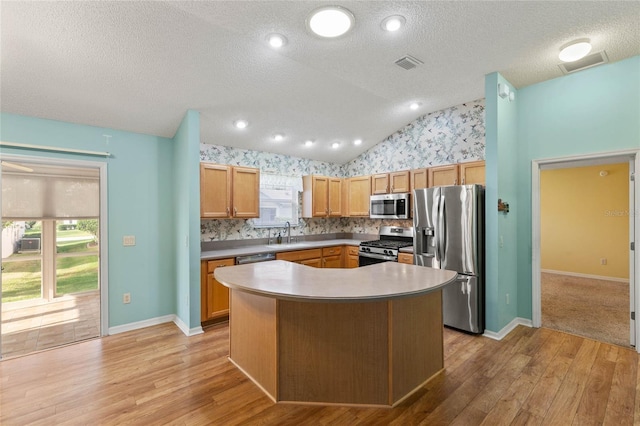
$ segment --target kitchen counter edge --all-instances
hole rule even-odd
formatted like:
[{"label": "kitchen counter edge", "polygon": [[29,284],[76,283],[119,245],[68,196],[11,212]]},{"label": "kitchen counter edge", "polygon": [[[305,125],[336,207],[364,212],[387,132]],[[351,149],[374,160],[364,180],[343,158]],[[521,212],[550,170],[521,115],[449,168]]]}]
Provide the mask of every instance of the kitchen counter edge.
[{"label": "kitchen counter edge", "polygon": [[288,244],[280,244],[248,246],[231,249],[224,249],[201,252],[200,260],[212,260],[257,254],[268,253],[274,253],[312,249],[345,245],[358,246],[363,240],[349,239],[333,239],[335,240],[310,241]]}]

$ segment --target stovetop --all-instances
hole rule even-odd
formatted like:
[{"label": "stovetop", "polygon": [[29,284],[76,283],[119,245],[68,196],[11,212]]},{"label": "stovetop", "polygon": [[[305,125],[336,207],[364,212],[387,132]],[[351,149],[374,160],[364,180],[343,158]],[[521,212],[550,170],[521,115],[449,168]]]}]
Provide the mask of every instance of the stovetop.
[{"label": "stovetop", "polygon": [[364,241],[360,243],[360,247],[371,247],[393,249],[399,249],[405,247],[412,246],[414,242],[406,241],[382,240],[375,240],[371,241]]}]

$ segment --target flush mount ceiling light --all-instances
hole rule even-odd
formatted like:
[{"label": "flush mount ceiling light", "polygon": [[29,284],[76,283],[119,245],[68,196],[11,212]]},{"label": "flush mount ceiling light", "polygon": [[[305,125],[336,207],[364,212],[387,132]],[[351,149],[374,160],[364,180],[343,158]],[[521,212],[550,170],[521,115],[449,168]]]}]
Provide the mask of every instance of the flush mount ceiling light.
[{"label": "flush mount ceiling light", "polygon": [[284,135],[280,134],[275,134],[273,137],[274,141],[279,142],[283,140],[284,139]]},{"label": "flush mount ceiling light", "polygon": [[410,104],[409,107],[411,110],[415,110],[419,109],[422,104],[418,102],[414,102]]},{"label": "flush mount ceiling light", "polygon": [[571,42],[563,46],[560,51],[559,55],[559,59],[564,62],[573,62],[578,60],[586,56],[590,52],[592,47],[588,39],[580,39]]},{"label": "flush mount ceiling light", "polygon": [[321,37],[328,38],[333,38],[341,36],[351,29],[355,21],[354,15],[348,10],[339,6],[329,6],[316,9],[312,12],[306,22],[309,29],[315,34]]},{"label": "flush mount ceiling light", "polygon": [[248,121],[240,119],[241,120],[238,120],[234,121],[234,126],[239,129],[243,129],[247,127],[248,125]]},{"label": "flush mount ceiling light", "polygon": [[332,148],[335,149],[336,149],[340,147],[340,143],[336,142],[335,142],[332,144]]},{"label": "flush mount ceiling light", "polygon": [[381,26],[384,31],[394,32],[400,29],[404,25],[406,21],[404,17],[399,15],[393,15],[395,16],[390,16],[386,18],[381,22]]},{"label": "flush mount ceiling light", "polygon": [[271,34],[267,36],[267,41],[272,48],[278,49],[285,45],[287,42],[287,38],[284,36],[280,34]]},{"label": "flush mount ceiling light", "polygon": [[361,139],[357,139],[353,142],[355,146],[360,145],[362,144],[362,140]]},{"label": "flush mount ceiling light", "polygon": [[313,145],[313,141],[309,140],[305,141],[304,145],[307,147],[311,147]]}]

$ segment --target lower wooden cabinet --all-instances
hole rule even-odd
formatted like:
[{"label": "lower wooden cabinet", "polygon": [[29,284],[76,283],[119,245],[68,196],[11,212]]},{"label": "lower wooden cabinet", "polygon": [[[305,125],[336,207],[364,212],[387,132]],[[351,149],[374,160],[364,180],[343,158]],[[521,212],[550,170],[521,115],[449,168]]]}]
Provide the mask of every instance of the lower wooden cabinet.
[{"label": "lower wooden cabinet", "polygon": [[300,250],[276,253],[276,260],[284,260],[317,267],[321,266],[322,253],[322,249],[318,248],[319,249],[314,249]]},{"label": "lower wooden cabinet", "polygon": [[210,260],[201,262],[201,322],[228,318],[229,310],[229,289],[214,279],[214,272],[216,268],[227,266],[231,266],[235,264],[235,258],[230,258],[226,259]]},{"label": "lower wooden cabinet", "polygon": [[343,257],[342,254],[343,253],[342,246],[337,246],[333,247],[327,247],[322,249],[322,268],[341,268],[343,263],[342,260]]},{"label": "lower wooden cabinet", "polygon": [[399,253],[398,256],[398,261],[399,263],[412,264],[414,263],[414,255],[410,253]]},{"label": "lower wooden cabinet", "polygon": [[359,267],[359,246],[346,246],[345,264],[345,268],[355,268]]}]

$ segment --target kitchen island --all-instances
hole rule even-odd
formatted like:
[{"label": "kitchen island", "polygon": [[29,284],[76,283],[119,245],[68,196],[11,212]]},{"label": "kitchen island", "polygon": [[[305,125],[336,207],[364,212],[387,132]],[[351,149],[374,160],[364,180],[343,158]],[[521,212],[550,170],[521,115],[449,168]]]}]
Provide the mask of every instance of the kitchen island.
[{"label": "kitchen island", "polygon": [[285,261],[273,261],[216,269],[215,278],[230,289],[230,360],[250,378],[275,402],[394,406],[420,387],[443,368],[442,315],[441,288],[455,281],[456,272],[390,262],[381,263],[353,269],[320,269]]}]

